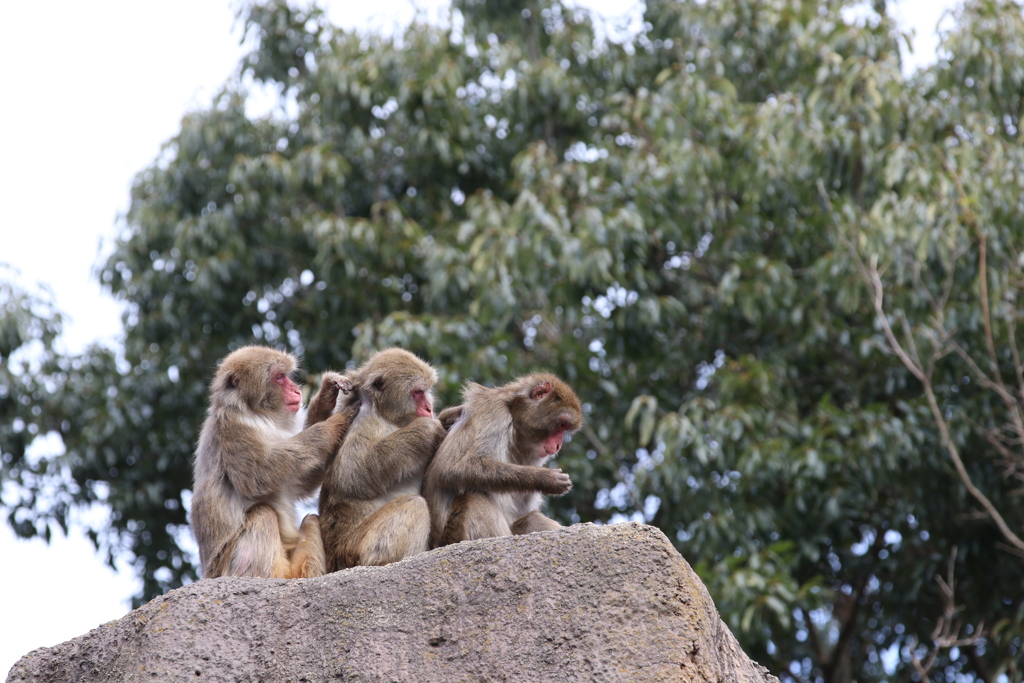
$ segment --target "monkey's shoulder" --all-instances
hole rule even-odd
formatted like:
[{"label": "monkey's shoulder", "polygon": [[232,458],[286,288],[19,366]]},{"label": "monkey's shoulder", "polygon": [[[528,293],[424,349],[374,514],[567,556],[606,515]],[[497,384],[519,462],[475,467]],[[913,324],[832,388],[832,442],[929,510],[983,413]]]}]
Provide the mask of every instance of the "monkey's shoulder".
[{"label": "monkey's shoulder", "polygon": [[286,420],[277,420],[235,412],[208,416],[202,429],[196,454],[197,460],[242,450],[249,450],[258,446],[262,447],[275,445],[292,437],[302,431],[302,416],[290,417]]}]

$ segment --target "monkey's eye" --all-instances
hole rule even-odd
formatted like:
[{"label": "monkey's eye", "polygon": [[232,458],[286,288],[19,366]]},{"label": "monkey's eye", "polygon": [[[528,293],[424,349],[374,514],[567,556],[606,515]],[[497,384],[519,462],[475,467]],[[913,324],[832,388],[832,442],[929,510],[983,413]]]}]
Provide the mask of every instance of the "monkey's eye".
[{"label": "monkey's eye", "polygon": [[278,373],[273,376],[273,381],[278,384],[284,384],[286,376],[284,373]]}]

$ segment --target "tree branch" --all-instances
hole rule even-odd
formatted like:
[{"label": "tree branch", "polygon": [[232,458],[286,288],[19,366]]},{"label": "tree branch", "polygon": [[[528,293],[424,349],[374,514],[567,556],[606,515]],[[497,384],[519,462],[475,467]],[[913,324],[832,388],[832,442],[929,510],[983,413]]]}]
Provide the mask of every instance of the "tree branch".
[{"label": "tree branch", "polygon": [[872,256],[869,269],[864,263],[853,244],[841,234],[829,197],[820,178],[817,184],[819,192],[828,211],[830,220],[840,240],[846,245],[860,272],[872,289],[874,309],[891,350],[911,373],[921,382],[934,420],[939,430],[941,439],[960,479],[970,494],[982,507],[996,524],[1002,534],[1012,547],[1024,552],[1024,541],[1013,532],[993,504],[973,483],[957,449],[951,438],[947,423],[934,393],[930,374],[909,356],[895,336],[884,310],[884,290],[877,267],[877,255]]},{"label": "tree branch", "polygon": [[928,672],[933,666],[940,651],[955,648],[972,648],[984,637],[984,622],[980,623],[972,635],[961,638],[960,631],[963,625],[956,615],[962,610],[962,606],[955,606],[955,581],[954,570],[958,547],[953,545],[948,563],[946,579],[936,574],[935,579],[938,584],[943,605],[943,613],[936,621],[936,625],[930,636],[932,644],[928,647],[923,661],[916,653],[918,642],[916,637],[911,637],[909,643],[912,664],[923,681],[929,681]]},{"label": "tree branch", "polygon": [[[1024,551],[1024,541],[1013,532],[993,504],[973,483],[956,447],[951,438],[946,421],[935,396],[930,376],[921,373],[920,379],[933,416],[948,454],[962,482],[968,491],[985,510],[997,525],[1006,540],[1013,546]],[[891,345],[898,344],[883,314],[879,314]],[[877,289],[876,301],[881,301],[881,282],[873,265],[872,275]],[[901,348],[896,353],[906,365],[909,360]],[[913,367],[907,366],[913,372]],[[876,304],[877,311],[880,304]]]},{"label": "tree branch", "polygon": [[968,198],[958,175],[946,155],[942,153],[941,158],[943,165],[953,180],[957,191],[959,205],[965,223],[973,229],[979,240],[979,280],[983,318],[983,323],[990,361],[997,382],[1002,385],[1002,381],[992,331],[988,289],[987,266],[987,237],[980,227],[976,216],[970,207]]}]

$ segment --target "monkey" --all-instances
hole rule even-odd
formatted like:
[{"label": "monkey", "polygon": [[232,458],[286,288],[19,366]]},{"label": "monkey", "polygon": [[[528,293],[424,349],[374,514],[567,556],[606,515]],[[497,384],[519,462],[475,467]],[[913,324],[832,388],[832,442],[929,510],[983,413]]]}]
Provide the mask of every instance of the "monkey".
[{"label": "monkey", "polygon": [[317,515],[308,515],[297,526],[295,501],[312,495],[321,483],[327,460],[335,454],[344,440],[358,408],[356,404],[332,415],[339,393],[351,387],[337,371],[324,373],[319,391],[304,411],[301,406],[301,393],[291,377],[298,363],[292,355],[264,346],[246,346],[221,359],[210,386],[210,403],[194,456],[194,486],[189,520],[199,547],[202,577],[239,576],[274,578],[305,578],[325,574],[324,552]]},{"label": "monkey", "polygon": [[425,475],[423,490],[431,511],[431,547],[439,547],[464,540],[523,534],[560,528],[560,524],[539,512],[545,495],[563,495],[571,489],[570,477],[560,470],[543,467],[544,463],[561,449],[564,434],[576,432],[582,425],[582,409],[578,398],[568,385],[550,373],[533,373],[496,389],[468,382],[463,393],[464,404],[443,411],[439,419],[450,428],[448,434],[440,446]]},{"label": "monkey", "polygon": [[397,348],[390,348],[377,353],[359,368],[345,375],[354,388],[343,404],[357,399],[362,403],[348,435],[326,473],[319,500],[319,513],[329,573],[350,567],[387,564],[427,550],[430,530],[429,511],[421,492],[423,472],[445,434],[444,426],[434,417],[431,389],[438,379],[433,368],[410,352]]}]

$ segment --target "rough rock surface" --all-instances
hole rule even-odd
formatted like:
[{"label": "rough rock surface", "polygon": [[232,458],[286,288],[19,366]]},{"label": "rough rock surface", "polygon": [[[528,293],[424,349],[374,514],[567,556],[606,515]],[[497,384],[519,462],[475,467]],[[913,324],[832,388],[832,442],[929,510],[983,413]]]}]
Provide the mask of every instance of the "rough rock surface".
[{"label": "rough rock surface", "polygon": [[761,683],[778,680],[746,656],[720,618],[702,582],[659,529],[637,524],[602,526],[586,524],[549,532],[464,543],[423,554],[386,567],[352,569],[316,579],[290,580],[223,578],[202,581],[173,591],[124,616],[66,643],[28,653],[12,668],[7,681],[414,681],[657,681]]}]

